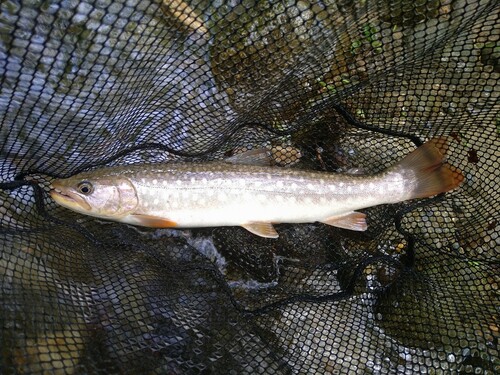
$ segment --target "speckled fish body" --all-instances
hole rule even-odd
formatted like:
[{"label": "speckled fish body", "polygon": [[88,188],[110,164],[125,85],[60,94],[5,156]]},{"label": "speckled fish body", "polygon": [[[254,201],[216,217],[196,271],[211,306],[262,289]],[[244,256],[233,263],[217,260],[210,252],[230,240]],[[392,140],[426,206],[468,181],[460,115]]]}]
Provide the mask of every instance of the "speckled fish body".
[{"label": "speckled fish body", "polygon": [[365,215],[354,210],[382,204],[400,202],[409,199],[437,194],[458,186],[462,179],[460,172],[453,171],[442,162],[443,155],[440,148],[429,142],[391,168],[377,175],[365,176],[305,171],[286,168],[217,162],[201,163],[180,163],[124,166],[85,172],[67,179],[54,181],[53,197],[60,204],[78,212],[131,224],[153,227],[188,227],[242,226],[254,233],[266,237],[278,237],[271,223],[305,223],[317,221],[352,230],[366,230]]},{"label": "speckled fish body", "polygon": [[[175,164],[163,167],[132,167],[107,172],[116,173],[130,180],[136,191],[138,202],[135,213],[166,218],[180,226],[195,227],[240,225],[248,222],[295,223],[314,222],[361,208],[384,203],[389,203],[407,199],[410,193],[403,174],[399,174],[387,179],[385,175],[366,177],[309,172],[275,167],[261,167],[223,163],[191,164]],[[135,224],[132,217],[130,223]]]}]

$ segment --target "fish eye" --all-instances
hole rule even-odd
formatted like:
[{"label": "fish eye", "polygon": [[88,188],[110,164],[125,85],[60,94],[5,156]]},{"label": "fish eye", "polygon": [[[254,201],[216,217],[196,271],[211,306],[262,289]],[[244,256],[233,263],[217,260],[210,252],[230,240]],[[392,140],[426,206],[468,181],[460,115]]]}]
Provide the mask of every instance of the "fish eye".
[{"label": "fish eye", "polygon": [[91,183],[87,181],[83,181],[78,184],[77,188],[79,192],[85,195],[88,195],[92,193],[93,191],[93,187]]}]

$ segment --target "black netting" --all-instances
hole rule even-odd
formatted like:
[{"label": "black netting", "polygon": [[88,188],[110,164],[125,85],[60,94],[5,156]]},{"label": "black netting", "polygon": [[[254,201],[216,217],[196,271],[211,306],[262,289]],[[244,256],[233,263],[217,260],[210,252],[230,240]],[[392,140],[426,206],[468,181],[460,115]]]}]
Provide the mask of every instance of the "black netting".
[{"label": "black netting", "polygon": [[[499,373],[500,110],[500,8],[495,0],[266,1],[136,0],[5,1],[0,2],[0,177],[0,372],[4,374],[78,374],[91,373],[170,374],[343,373],[362,374],[424,373],[435,374]],[[52,180],[103,165],[220,159],[249,149],[266,147],[280,167],[335,172],[379,173],[426,140],[443,134],[453,139],[447,160],[462,171],[466,179],[458,190],[437,197],[366,208],[369,230],[355,233],[321,224],[276,225],[280,238],[267,240],[235,227],[180,230],[139,228],[83,216],[58,206],[47,194]]]}]

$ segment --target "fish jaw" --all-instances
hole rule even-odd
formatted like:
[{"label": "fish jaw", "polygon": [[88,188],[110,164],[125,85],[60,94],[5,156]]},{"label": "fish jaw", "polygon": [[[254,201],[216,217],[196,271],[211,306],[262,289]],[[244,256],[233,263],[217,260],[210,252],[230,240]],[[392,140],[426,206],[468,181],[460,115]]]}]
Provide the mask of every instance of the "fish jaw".
[{"label": "fish jaw", "polygon": [[62,206],[75,211],[80,212],[86,213],[90,213],[91,207],[86,201],[77,195],[62,191],[57,188],[54,188],[58,190],[52,190],[50,193],[51,198],[57,203]]}]

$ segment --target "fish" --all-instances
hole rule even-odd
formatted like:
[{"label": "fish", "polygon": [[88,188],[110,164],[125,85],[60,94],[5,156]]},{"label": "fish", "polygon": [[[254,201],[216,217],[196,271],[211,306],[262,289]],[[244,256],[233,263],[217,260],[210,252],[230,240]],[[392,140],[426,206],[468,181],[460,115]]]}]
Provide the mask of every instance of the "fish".
[{"label": "fish", "polygon": [[266,238],[277,238],[278,234],[273,225],[280,223],[304,223],[321,222],[335,227],[358,231],[367,231],[366,214],[357,210],[383,204],[393,204],[409,200],[428,197],[454,190],[465,180],[460,170],[445,162],[445,155],[448,148],[449,137],[438,137],[430,140],[384,171],[371,175],[354,175],[296,169],[269,165],[269,159],[265,150],[259,149],[241,153],[221,161],[201,162],[177,162],[115,166],[82,172],[68,178],[53,180],[50,195],[59,205],[83,214],[133,225],[157,228],[182,228],[240,226],[254,234]]}]

